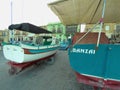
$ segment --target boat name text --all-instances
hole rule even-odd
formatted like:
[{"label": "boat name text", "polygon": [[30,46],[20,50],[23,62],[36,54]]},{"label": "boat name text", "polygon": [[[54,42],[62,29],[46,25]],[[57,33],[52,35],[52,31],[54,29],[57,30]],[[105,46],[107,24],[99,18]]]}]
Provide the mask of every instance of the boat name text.
[{"label": "boat name text", "polygon": [[93,49],[82,49],[78,48],[74,48],[73,47],[72,52],[76,53],[80,53],[89,54],[95,54],[95,50]]}]

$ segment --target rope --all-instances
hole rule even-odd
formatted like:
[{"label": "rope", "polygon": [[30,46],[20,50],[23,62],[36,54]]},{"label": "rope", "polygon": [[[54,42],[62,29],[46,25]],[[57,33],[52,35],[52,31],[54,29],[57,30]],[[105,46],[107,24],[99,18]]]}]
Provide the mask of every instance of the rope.
[{"label": "rope", "polygon": [[94,28],[89,29],[81,38],[77,40],[75,44],[72,45],[73,48],[77,43],[78,45],[78,41],[79,42],[91,31],[99,24],[101,24],[99,34],[98,34],[97,47],[99,46],[100,38],[103,24],[103,20],[105,11],[106,4],[106,0],[104,0],[104,3],[102,12],[102,16],[98,22],[92,27]]},{"label": "rope", "polygon": [[72,45],[75,46],[77,43],[78,45],[78,41],[79,42],[91,31],[101,22],[98,22],[90,29],[80,38],[75,42],[76,43]]},{"label": "rope", "polygon": [[102,30],[103,24],[103,20],[105,12],[106,2],[106,0],[104,0],[104,3],[102,12],[102,16],[100,20],[100,25],[101,23],[100,28],[100,30],[98,35],[97,46],[95,47],[98,47],[100,42],[100,38]]}]

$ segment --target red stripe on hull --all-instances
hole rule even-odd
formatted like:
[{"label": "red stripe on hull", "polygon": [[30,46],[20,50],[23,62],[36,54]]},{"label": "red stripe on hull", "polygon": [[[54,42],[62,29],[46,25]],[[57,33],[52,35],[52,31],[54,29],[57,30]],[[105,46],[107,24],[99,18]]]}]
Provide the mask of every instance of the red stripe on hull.
[{"label": "red stripe on hull", "polygon": [[29,49],[22,48],[24,49],[24,54],[31,54],[29,51]]},{"label": "red stripe on hull", "polygon": [[109,88],[115,90],[120,90],[120,82],[119,81],[109,80],[105,80],[102,78],[93,77],[89,76],[82,75],[76,72],[77,79],[79,83],[82,83],[90,85],[96,87],[100,87],[104,89]]}]

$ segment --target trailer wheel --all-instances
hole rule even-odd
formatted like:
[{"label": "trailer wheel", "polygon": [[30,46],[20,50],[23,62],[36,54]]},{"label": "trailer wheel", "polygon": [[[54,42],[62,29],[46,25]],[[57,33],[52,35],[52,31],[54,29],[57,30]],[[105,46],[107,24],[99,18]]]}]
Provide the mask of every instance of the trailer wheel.
[{"label": "trailer wheel", "polygon": [[16,74],[17,70],[15,67],[11,67],[8,71],[9,74],[12,75]]},{"label": "trailer wheel", "polygon": [[55,58],[53,57],[51,57],[51,58],[45,61],[45,63],[50,64],[48,65],[52,65],[55,61]]}]

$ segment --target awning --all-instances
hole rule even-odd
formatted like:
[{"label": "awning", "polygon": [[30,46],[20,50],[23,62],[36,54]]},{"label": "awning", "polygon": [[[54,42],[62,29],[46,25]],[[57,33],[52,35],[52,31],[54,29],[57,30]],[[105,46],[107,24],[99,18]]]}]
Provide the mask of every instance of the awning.
[{"label": "awning", "polygon": [[13,24],[8,27],[10,31],[11,30],[16,29],[17,30],[29,32],[37,34],[44,33],[53,33],[51,32],[39,27],[29,23],[22,23],[20,24]]},{"label": "awning", "polygon": [[[61,0],[51,3],[48,4],[48,5],[51,9],[59,18],[62,23],[66,25],[76,24],[80,24],[84,23],[88,24],[93,23],[97,23],[100,19],[102,14],[103,2],[105,0]],[[104,20],[105,23],[119,23],[120,21],[120,0],[106,0],[106,4]]]}]

